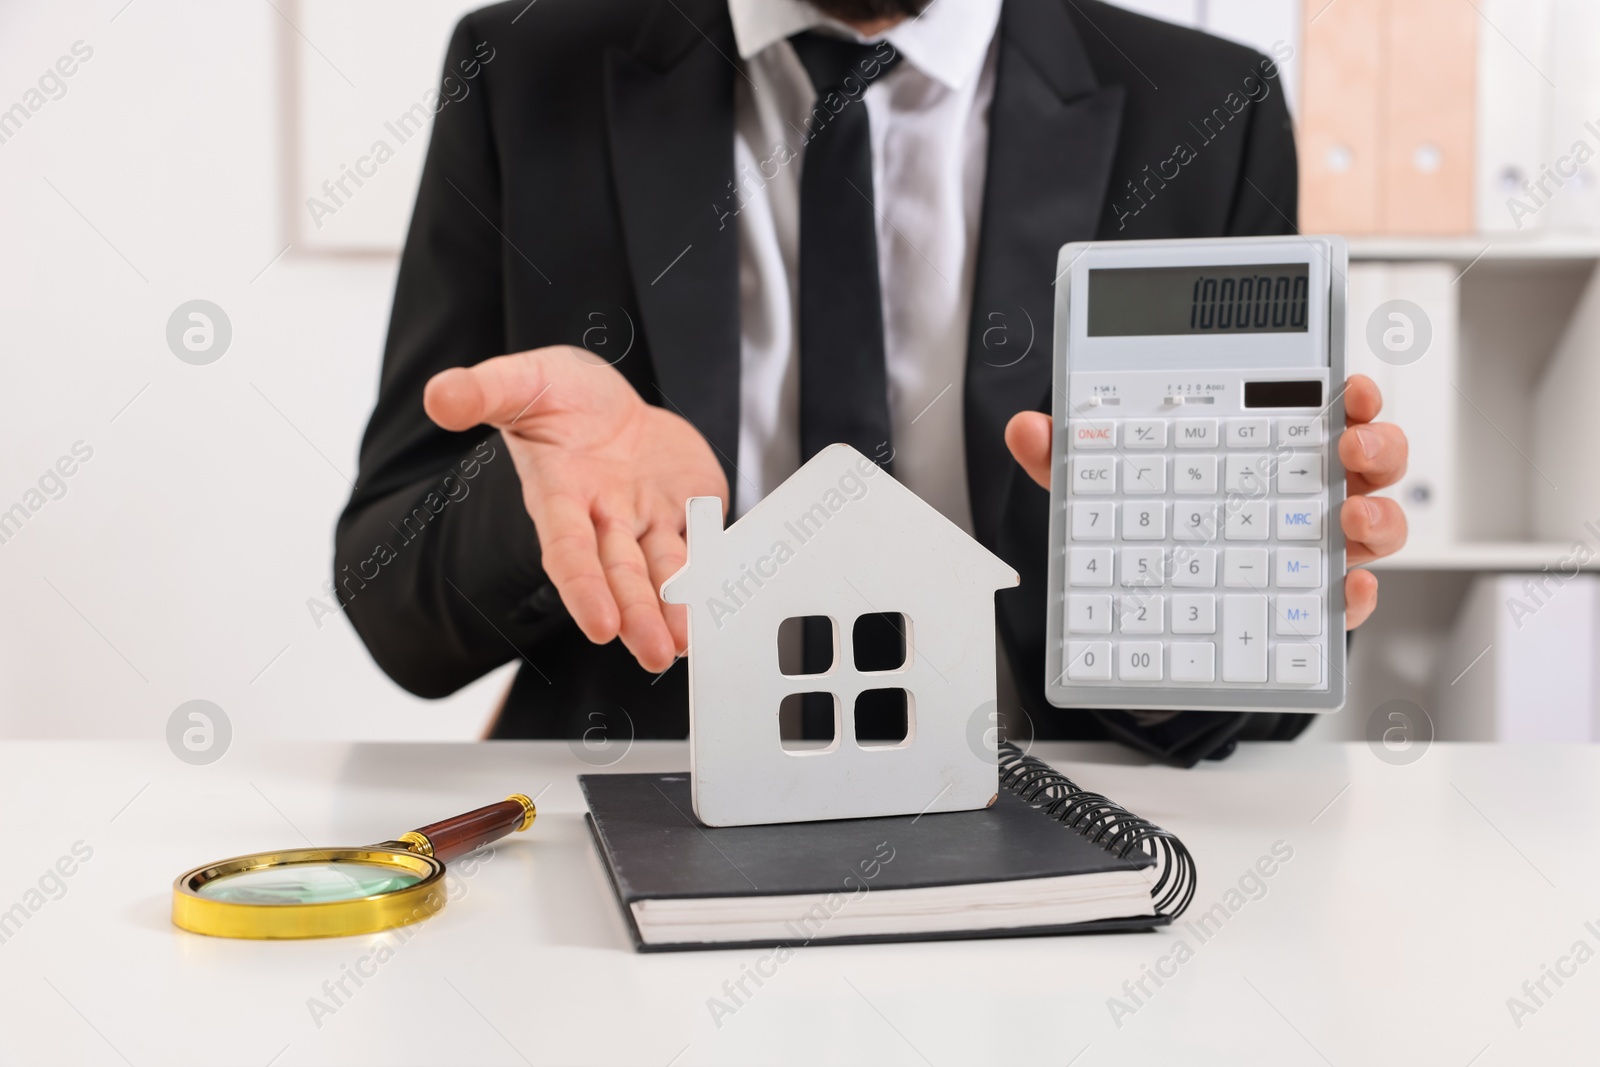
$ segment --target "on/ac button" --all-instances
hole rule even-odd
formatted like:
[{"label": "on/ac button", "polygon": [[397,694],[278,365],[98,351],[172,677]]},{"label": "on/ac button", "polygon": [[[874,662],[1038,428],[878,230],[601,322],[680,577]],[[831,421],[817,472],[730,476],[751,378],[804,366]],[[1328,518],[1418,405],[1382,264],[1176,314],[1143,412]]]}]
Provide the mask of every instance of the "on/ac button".
[{"label": "on/ac button", "polygon": [[1116,423],[1109,421],[1074,420],[1069,425],[1072,442],[1079,449],[1110,449],[1115,447],[1116,439]]}]

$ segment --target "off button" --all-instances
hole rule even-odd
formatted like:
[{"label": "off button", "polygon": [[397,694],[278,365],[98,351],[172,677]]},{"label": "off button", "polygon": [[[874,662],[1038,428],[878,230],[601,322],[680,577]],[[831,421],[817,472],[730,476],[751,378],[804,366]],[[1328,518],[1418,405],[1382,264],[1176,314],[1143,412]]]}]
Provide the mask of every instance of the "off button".
[{"label": "off button", "polygon": [[1292,446],[1320,446],[1325,440],[1325,421],[1321,416],[1312,418],[1284,418],[1276,421],[1278,444]]}]

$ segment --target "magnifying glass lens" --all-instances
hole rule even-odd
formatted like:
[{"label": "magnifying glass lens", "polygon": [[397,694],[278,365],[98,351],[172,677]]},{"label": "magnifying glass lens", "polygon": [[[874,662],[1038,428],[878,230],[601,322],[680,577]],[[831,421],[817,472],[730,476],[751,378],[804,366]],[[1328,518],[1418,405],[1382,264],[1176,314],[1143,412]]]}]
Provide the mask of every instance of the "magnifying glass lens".
[{"label": "magnifying glass lens", "polygon": [[536,815],[534,801],[522,794],[511,794],[505,800],[410,831],[393,840],[349,848],[302,848],[250,853],[194,868],[179,876],[173,884],[172,921],[179,928],[210,936],[256,939],[293,939],[358,935],[415,923],[436,914],[446,904],[445,864],[507,834],[527,829]]},{"label": "magnifying glass lens", "polygon": [[341,862],[310,862],[260,868],[215,878],[197,887],[196,891],[201,897],[229,903],[271,905],[313,904],[353,900],[412,887],[422,881],[423,876],[391,865],[345,861]]}]

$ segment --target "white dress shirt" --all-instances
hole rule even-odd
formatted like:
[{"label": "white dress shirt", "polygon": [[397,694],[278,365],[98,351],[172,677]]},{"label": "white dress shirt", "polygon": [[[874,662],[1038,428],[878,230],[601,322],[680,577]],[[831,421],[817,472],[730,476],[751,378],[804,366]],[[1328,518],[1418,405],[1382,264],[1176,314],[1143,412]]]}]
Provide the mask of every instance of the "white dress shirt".
[{"label": "white dress shirt", "polygon": [[734,508],[740,516],[797,469],[799,463],[798,222],[806,122],[816,99],[809,77],[786,38],[805,29],[824,28],[861,41],[886,39],[903,57],[901,64],[872,84],[862,97],[870,119],[879,266],[895,477],[966,531],[972,532],[963,436],[963,385],[995,66],[993,45],[1001,0],[943,0],[877,38],[863,38],[800,0],[728,0],[733,27],[747,77],[736,78],[735,185],[726,210],[736,213],[740,245],[741,375],[740,426]]}]

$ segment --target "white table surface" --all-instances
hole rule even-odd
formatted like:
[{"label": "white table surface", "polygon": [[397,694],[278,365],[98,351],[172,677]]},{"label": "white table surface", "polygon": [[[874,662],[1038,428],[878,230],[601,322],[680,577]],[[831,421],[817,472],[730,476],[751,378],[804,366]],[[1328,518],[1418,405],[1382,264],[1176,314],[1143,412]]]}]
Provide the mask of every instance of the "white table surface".
[{"label": "white table surface", "polygon": [[[0,1064],[644,1064],[1078,1065],[1184,1063],[1493,1065],[1592,1061],[1600,1044],[1600,958],[1585,960],[1534,1012],[1514,1021],[1506,1001],[1581,941],[1600,951],[1600,748],[1436,744],[1414,765],[1389,766],[1361,744],[1255,745],[1191,772],[1147,765],[1108,745],[1039,745],[1038,754],[1185,839],[1201,870],[1192,922],[1281,840],[1294,854],[1205,941],[1184,923],[1156,933],[800,949],[731,1013],[714,1019],[709,1001],[765,955],[765,949],[636,955],[583,825],[575,774],[590,770],[562,743],[248,746],[241,741],[217,764],[193,768],[157,745],[69,742],[0,742],[0,806],[8,839],[0,867],[0,912],[12,907],[79,841],[93,854],[0,948]],[[224,941],[181,932],[168,924],[169,884],[179,871],[214,858],[283,845],[368,843],[515,792],[541,794],[535,827],[499,845],[444,911],[401,944],[390,935],[303,942]],[[1107,1001],[1184,942],[1193,954],[1132,1012],[1115,1021]],[[638,743],[612,770],[660,772],[687,767],[682,743]],[[370,973],[333,1012],[314,1017],[310,1001],[357,964]],[[380,940],[397,946],[381,965],[369,961]]]}]

